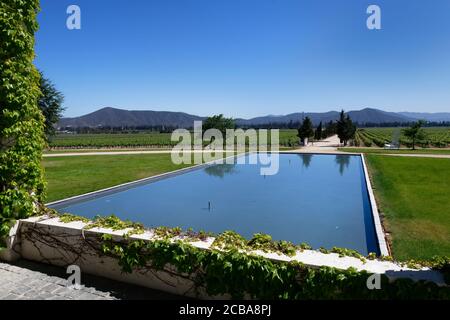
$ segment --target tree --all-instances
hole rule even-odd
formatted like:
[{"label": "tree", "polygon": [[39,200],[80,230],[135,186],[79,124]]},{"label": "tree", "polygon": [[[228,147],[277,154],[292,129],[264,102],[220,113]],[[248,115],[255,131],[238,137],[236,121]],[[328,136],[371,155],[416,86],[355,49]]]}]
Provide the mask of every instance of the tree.
[{"label": "tree", "polygon": [[309,117],[305,117],[303,121],[301,126],[299,127],[297,136],[302,140],[300,141],[304,144],[305,143],[305,139],[312,137],[314,134],[313,126],[311,121]]},{"label": "tree", "polygon": [[203,132],[207,131],[209,129],[216,129],[222,132],[223,136],[226,137],[226,130],[229,129],[235,129],[236,125],[234,119],[230,118],[225,118],[222,113],[219,115],[215,115],[211,117],[208,117],[203,123]]},{"label": "tree", "polygon": [[343,142],[345,147],[348,143],[348,141],[354,138],[356,131],[356,127],[353,123],[349,115],[346,116],[344,110],[342,110],[338,121],[336,127],[336,131],[341,142],[342,144]]},{"label": "tree", "polygon": [[357,128],[356,126],[351,119],[349,115],[347,115],[346,118],[346,133],[347,141],[355,138],[355,136]]},{"label": "tree", "polygon": [[403,134],[407,137],[412,140],[412,149],[415,150],[415,145],[417,140],[420,140],[425,139],[426,135],[424,129],[423,131],[422,126],[426,123],[422,120],[417,121],[419,122],[414,123],[411,127],[403,129]]},{"label": "tree", "polygon": [[45,133],[47,137],[51,136],[55,134],[55,130],[54,125],[58,122],[61,117],[64,110],[63,105],[64,97],[62,93],[58,91],[52,82],[48,79],[40,72],[40,85],[41,95],[38,101],[38,105],[45,119]]},{"label": "tree", "polygon": [[329,121],[329,122],[323,131],[323,133],[322,138],[326,138],[332,136],[336,134],[336,123],[332,121]]},{"label": "tree", "polygon": [[[234,119],[230,118],[225,118],[222,113],[218,115],[215,115],[211,117],[209,117],[204,121],[202,126],[203,134],[208,130],[210,129],[214,129],[218,130],[222,133],[223,141],[224,145],[226,142],[226,130],[229,129],[235,129],[236,127]],[[212,137],[210,143],[211,143],[216,140]]]},{"label": "tree", "polygon": [[0,54],[0,130],[0,248],[2,240],[16,220],[28,217],[39,213],[40,205],[43,201],[44,187],[44,179],[41,164],[42,153],[44,145],[44,119],[38,107],[38,100],[40,95],[39,84],[39,74],[33,64],[34,54],[34,35],[38,27],[36,16],[39,9],[39,0],[10,0],[0,2],[0,41],[1,45]]},{"label": "tree", "polygon": [[321,121],[316,129],[314,136],[314,139],[318,141],[322,139],[323,131],[322,133],[323,126],[322,128],[322,123]]}]

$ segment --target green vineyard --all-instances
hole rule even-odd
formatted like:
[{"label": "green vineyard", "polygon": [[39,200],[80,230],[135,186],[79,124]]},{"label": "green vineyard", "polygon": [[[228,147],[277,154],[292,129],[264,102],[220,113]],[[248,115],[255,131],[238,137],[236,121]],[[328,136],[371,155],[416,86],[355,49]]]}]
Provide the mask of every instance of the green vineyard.
[{"label": "green vineyard", "polygon": [[[171,141],[171,133],[125,133],[103,134],[59,134],[52,138],[48,146],[53,149],[58,148],[121,148],[145,147],[162,148],[172,147],[178,144],[178,141]],[[298,145],[297,130],[280,130],[280,145],[286,147],[292,147]],[[270,133],[268,136],[270,142]]]},{"label": "green vineyard", "polygon": [[[398,142],[403,146],[409,147],[412,145],[412,141],[403,135],[403,130],[400,128],[366,128],[362,129],[358,129],[355,138],[355,145],[363,147],[384,147],[385,144],[394,142]],[[424,128],[425,134],[425,139],[417,141],[417,145],[424,148],[430,147],[441,148],[447,147],[450,143],[450,128]]]},{"label": "green vineyard", "polygon": [[50,148],[92,148],[133,147],[158,147],[173,146],[178,143],[171,141],[171,134],[167,133],[116,133],[114,134],[59,134],[52,138],[49,144]]},{"label": "green vineyard", "polygon": [[[148,133],[131,133],[97,134],[59,134],[52,138],[49,144],[50,149],[65,148],[134,148],[142,147],[153,148],[168,148],[177,145],[179,141],[171,141],[171,133],[160,133],[150,132]],[[410,147],[412,142],[402,134],[402,128],[362,128],[357,130],[355,138],[355,145],[363,147],[384,147],[385,144],[397,141],[403,146]],[[424,128],[426,135],[426,139],[418,141],[417,145],[421,147],[428,147],[441,148],[448,147],[450,143],[450,128]],[[297,130],[291,129],[280,130],[280,146],[287,147],[293,147],[298,146]],[[270,142],[270,133],[268,137]],[[208,143],[204,142],[205,146]]]}]

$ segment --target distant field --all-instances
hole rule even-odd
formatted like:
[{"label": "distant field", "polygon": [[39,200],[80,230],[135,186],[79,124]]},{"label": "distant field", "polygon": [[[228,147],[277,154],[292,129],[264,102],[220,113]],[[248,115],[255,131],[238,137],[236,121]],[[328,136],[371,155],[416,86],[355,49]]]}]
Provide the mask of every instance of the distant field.
[{"label": "distant field", "polygon": [[[401,145],[409,147],[411,146],[411,141],[403,135],[402,128],[362,128],[357,130],[355,141],[356,146],[367,147],[376,147],[374,146],[382,147],[387,143],[392,142],[395,136],[397,136]],[[426,147],[433,147],[438,148],[447,147],[450,143],[450,128],[444,127],[438,127],[436,128],[424,128],[426,135],[426,139],[417,142],[417,146]]]},{"label": "distant field", "polygon": [[86,148],[101,147],[105,148],[112,147],[134,147],[149,146],[156,147],[173,146],[177,144],[177,142],[171,142],[171,133],[118,133],[116,134],[59,134],[52,138],[49,144],[50,148]]},{"label": "distant field", "polygon": [[372,177],[375,194],[380,210],[384,214],[386,219],[384,223],[393,240],[393,256],[399,260],[418,259],[429,259],[436,255],[439,256],[450,255],[450,159],[415,158],[393,157],[372,154],[367,156],[368,166]]},{"label": "distant field", "polygon": [[[169,148],[178,144],[178,141],[171,141],[171,133],[104,133],[102,134],[59,134],[52,138],[49,144],[50,149],[75,149],[90,148],[94,149],[105,148]],[[390,143],[397,134],[399,141],[403,147],[410,147],[412,142],[402,134],[402,128],[362,128],[357,130],[355,140],[356,146],[363,147],[383,147],[386,143]],[[450,145],[450,128],[424,128],[427,135],[426,140],[418,141],[417,146],[427,148],[443,148]],[[294,147],[298,146],[297,130],[293,129],[284,129],[280,131],[280,146],[287,147]],[[208,143],[204,142],[205,146]]]},{"label": "distant field", "polygon": [[[135,148],[140,147],[163,148],[171,147],[177,145],[178,141],[171,141],[171,133],[116,133],[114,134],[59,134],[52,138],[49,144],[51,149],[60,148],[121,148]],[[280,146],[290,147],[298,145],[297,130],[280,130]]]}]

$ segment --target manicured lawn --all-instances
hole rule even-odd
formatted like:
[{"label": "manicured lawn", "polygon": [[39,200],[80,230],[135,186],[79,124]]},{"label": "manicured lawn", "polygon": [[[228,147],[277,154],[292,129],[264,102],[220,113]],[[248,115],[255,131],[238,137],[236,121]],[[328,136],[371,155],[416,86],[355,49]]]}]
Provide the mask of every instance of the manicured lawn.
[{"label": "manicured lawn", "polygon": [[392,157],[377,155],[367,155],[367,160],[374,185],[375,193],[381,212],[385,214],[386,218],[385,224],[393,239],[393,251],[394,257],[400,260],[413,259],[427,259],[437,255],[450,255],[450,159]]},{"label": "manicured lawn", "polygon": [[150,155],[117,155],[95,156],[60,157],[50,158],[44,158],[43,162],[47,183],[47,195],[46,203],[85,193],[109,187],[119,184],[136,180],[154,175],[187,167],[187,165],[176,165],[172,163],[170,154],[152,154]]},{"label": "manicured lawn", "polygon": [[450,155],[450,150],[449,148],[445,149],[418,149],[414,150],[410,149],[390,150],[381,148],[349,148],[345,147],[347,148],[338,148],[339,152],[340,151],[355,153],[364,153],[387,154],[437,154]]}]

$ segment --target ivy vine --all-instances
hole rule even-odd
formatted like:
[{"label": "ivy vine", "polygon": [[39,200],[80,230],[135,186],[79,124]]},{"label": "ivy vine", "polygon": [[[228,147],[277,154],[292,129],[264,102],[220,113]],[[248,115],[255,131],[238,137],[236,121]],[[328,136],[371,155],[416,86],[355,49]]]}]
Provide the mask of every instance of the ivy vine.
[{"label": "ivy vine", "polygon": [[[139,268],[150,268],[163,271],[167,266],[174,266],[179,272],[188,274],[198,288],[205,288],[209,294],[231,294],[233,298],[249,297],[260,299],[346,299],[358,298],[377,299],[406,299],[422,298],[439,299],[450,299],[450,287],[439,287],[433,283],[423,281],[415,282],[409,279],[400,279],[390,282],[386,276],[382,276],[382,290],[368,290],[366,284],[369,273],[351,268],[344,270],[329,267],[313,268],[294,261],[290,262],[275,261],[255,254],[255,250],[278,253],[293,256],[297,251],[312,250],[307,244],[296,245],[285,241],[273,241],[269,235],[255,234],[250,241],[233,231],[227,231],[215,236],[209,251],[192,246],[192,241],[205,241],[213,234],[202,232],[195,232],[191,229],[184,231],[180,228],[159,227],[151,230],[157,239],[151,241],[133,240],[127,237],[119,241],[109,234],[102,234],[101,239],[101,253],[116,258],[123,271],[130,273]],[[129,222],[123,222],[114,215],[88,222],[88,230],[93,225],[114,230],[126,229],[136,227],[136,232],[144,231],[142,225]],[[410,261],[404,264],[410,267],[421,268],[426,266],[442,272],[446,280],[450,285],[450,257],[438,257],[429,261]],[[340,256],[348,256],[355,257],[363,261],[381,258],[372,253],[365,257],[353,250],[338,248],[327,250],[322,248],[318,251],[325,253],[336,253]],[[65,214],[61,220],[72,221],[86,221],[86,218]],[[392,257],[381,257],[382,260],[392,261]]]},{"label": "ivy vine", "polygon": [[123,271],[130,273],[139,268],[150,268],[163,271],[166,266],[174,266],[181,274],[188,274],[198,288],[205,288],[207,293],[211,295],[229,294],[236,299],[248,298],[259,299],[413,299],[450,299],[450,287],[440,287],[433,283],[422,281],[415,282],[410,279],[398,279],[391,283],[385,275],[381,276],[381,290],[369,290],[366,285],[367,279],[371,274],[351,268],[344,270],[328,267],[312,268],[297,262],[275,261],[231,247],[226,251],[216,249],[206,250],[195,247],[184,241],[171,241],[167,239],[151,241],[115,241],[111,235],[106,234],[102,235],[102,253],[116,258]]},{"label": "ivy vine", "polygon": [[0,129],[0,244],[16,220],[27,217],[37,213],[44,191],[44,182],[41,161],[42,152],[44,145],[44,120],[37,103],[40,94],[39,83],[39,74],[33,64],[34,54],[34,34],[38,28],[36,17],[39,7],[39,0],[1,0],[0,5]]}]

